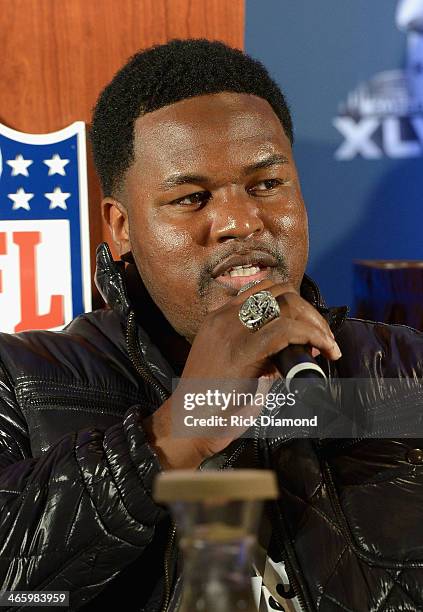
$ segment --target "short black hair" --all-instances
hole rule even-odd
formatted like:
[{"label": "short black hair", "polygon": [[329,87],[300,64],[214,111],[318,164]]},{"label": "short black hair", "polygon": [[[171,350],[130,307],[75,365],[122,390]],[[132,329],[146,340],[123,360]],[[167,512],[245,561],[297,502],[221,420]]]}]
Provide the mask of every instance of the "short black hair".
[{"label": "short black hair", "polygon": [[277,115],[288,138],[293,144],[293,129],[291,115],[283,94],[262,63],[250,57],[239,50],[230,47],[221,42],[202,39],[175,40],[138,52],[118,72],[101,93],[94,109],[90,135],[95,163],[105,197],[110,196],[118,189],[126,171],[133,162],[134,124],[139,116],[188,98],[227,91],[255,95],[268,101]]}]

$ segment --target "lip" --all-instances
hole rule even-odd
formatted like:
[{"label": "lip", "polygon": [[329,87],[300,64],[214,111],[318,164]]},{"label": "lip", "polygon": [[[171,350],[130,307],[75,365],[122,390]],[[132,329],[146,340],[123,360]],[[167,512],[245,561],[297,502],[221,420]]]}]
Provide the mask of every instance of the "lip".
[{"label": "lip", "polygon": [[[215,280],[226,272],[231,268],[235,266],[248,265],[258,265],[262,268],[276,267],[277,263],[274,257],[266,253],[258,251],[252,251],[242,254],[235,254],[228,257],[218,264],[212,271],[212,276]],[[260,273],[250,276],[238,277],[244,284],[249,280],[254,280],[259,277],[262,272],[268,273],[268,270],[260,270]],[[235,277],[227,277],[227,279],[233,278],[233,281]]]}]

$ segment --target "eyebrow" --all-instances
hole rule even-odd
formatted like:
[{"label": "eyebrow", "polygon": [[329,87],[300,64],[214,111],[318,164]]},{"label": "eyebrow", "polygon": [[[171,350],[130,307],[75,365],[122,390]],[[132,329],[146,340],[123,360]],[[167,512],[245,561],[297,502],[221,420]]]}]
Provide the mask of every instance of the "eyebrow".
[{"label": "eyebrow", "polygon": [[289,161],[287,157],[283,155],[279,154],[272,154],[253,164],[249,165],[245,167],[243,173],[245,176],[251,174],[255,171],[261,169],[265,169],[277,165],[289,163]]},{"label": "eyebrow", "polygon": [[194,184],[203,183],[209,181],[208,177],[204,175],[194,174],[184,174],[176,173],[171,175],[160,184],[161,190],[165,191],[173,188],[180,185],[187,184]]},{"label": "eyebrow", "polygon": [[[194,184],[210,182],[210,178],[205,175],[197,174],[189,174],[175,173],[164,180],[160,185],[161,190],[166,191],[178,186],[186,184]],[[272,166],[289,163],[288,157],[280,154],[272,154],[252,164],[245,166],[242,171],[243,176],[247,176],[258,170],[272,167]]]}]

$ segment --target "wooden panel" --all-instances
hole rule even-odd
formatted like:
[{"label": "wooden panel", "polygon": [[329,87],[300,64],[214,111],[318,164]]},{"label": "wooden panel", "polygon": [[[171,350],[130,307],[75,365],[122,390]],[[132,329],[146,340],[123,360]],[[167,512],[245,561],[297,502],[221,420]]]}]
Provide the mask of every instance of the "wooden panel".
[{"label": "wooden panel", "polygon": [[[60,129],[76,120],[90,121],[91,111],[99,92],[128,57],[140,49],[175,38],[201,37],[222,40],[235,47],[243,48],[244,24],[244,0],[0,0],[0,56],[2,60],[2,92],[0,98],[0,122],[18,130],[35,133],[49,132]],[[101,195],[91,158],[89,160],[90,233],[93,252],[97,243],[108,238],[107,231],[102,225],[99,206]]]}]

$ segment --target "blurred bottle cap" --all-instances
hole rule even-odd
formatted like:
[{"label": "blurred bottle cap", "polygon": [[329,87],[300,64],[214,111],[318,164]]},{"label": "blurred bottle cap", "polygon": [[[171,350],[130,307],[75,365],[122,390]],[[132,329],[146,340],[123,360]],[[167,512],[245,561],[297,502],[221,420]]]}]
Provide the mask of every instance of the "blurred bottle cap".
[{"label": "blurred bottle cap", "polygon": [[163,472],[155,480],[153,496],[155,500],[159,502],[188,501],[212,501],[216,499],[232,501],[276,499],[278,495],[277,479],[274,472],[269,470],[238,470],[210,470],[204,471],[178,470]]}]

